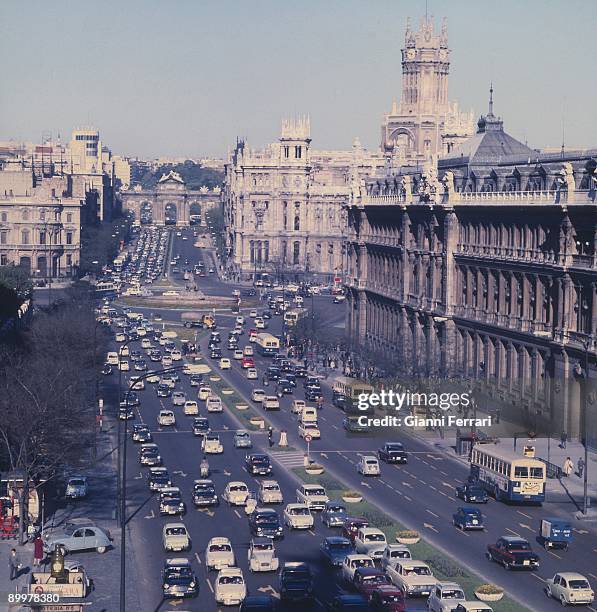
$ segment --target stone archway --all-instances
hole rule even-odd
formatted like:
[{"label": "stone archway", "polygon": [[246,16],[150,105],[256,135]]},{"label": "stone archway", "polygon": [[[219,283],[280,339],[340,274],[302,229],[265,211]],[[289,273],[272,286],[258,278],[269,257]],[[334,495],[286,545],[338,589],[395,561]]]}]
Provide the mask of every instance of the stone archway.
[{"label": "stone archway", "polygon": [[176,203],[169,202],[164,205],[164,221],[165,225],[177,225],[178,219],[178,208]]},{"label": "stone archway", "polygon": [[47,257],[42,255],[37,257],[37,262],[36,271],[39,271],[39,276],[42,277],[46,277],[48,273],[48,266]]},{"label": "stone archway", "polygon": [[189,221],[190,225],[204,225],[204,218],[201,204],[197,201],[193,201],[190,205],[189,210]]},{"label": "stone archway", "polygon": [[147,201],[143,201],[139,207],[139,221],[143,224],[152,224],[154,220],[154,215],[153,206],[151,202]]}]

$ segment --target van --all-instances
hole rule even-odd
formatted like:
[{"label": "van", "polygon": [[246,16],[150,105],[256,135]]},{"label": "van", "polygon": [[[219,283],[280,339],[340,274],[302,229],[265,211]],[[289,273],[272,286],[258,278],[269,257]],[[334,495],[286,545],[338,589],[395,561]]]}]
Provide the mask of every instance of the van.
[{"label": "van", "polygon": [[317,423],[317,409],[313,407],[304,407],[300,415],[300,421],[302,424],[309,423]]},{"label": "van", "polygon": [[107,355],[107,363],[111,365],[118,365],[119,361],[118,353],[116,352],[108,352]]}]

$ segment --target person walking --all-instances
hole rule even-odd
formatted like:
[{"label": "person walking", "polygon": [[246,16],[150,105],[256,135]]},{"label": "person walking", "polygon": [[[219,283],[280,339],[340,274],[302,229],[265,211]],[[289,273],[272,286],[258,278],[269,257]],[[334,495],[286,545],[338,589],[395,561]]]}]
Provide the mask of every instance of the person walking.
[{"label": "person walking", "polygon": [[568,477],[571,475],[574,469],[574,465],[570,457],[567,457],[565,461],[564,460],[563,469],[562,467],[563,476]]},{"label": "person walking", "polygon": [[10,552],[8,562],[10,573],[10,582],[18,578],[19,572],[21,568],[21,565],[19,557],[15,548],[12,548]]},{"label": "person walking", "polygon": [[273,447],[274,442],[273,439],[273,428],[270,426],[268,429],[268,441],[270,449],[272,447]]},{"label": "person walking", "polygon": [[37,567],[41,565],[42,560],[44,557],[44,553],[43,540],[41,534],[38,533],[35,538],[33,544],[34,542],[34,550],[33,565]]},{"label": "person walking", "polygon": [[577,471],[579,478],[582,478],[584,473],[585,465],[584,458],[580,457],[577,462]]},{"label": "person walking", "polygon": [[561,440],[560,444],[560,448],[565,449],[566,449],[567,439],[567,433],[562,431],[560,439]]}]

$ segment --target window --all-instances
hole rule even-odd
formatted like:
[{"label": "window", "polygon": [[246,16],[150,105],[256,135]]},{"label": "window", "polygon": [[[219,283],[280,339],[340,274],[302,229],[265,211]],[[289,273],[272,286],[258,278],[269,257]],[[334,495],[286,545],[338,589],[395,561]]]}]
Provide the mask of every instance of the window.
[{"label": "window", "polygon": [[0,232],[0,244],[7,244],[8,233],[7,231],[4,231]]},{"label": "window", "polygon": [[39,214],[39,217],[41,221],[44,221],[46,217],[46,214],[44,210],[41,210]]},{"label": "window", "polygon": [[22,244],[29,244],[29,230],[23,230],[21,234],[21,235],[22,241],[21,239]]},{"label": "window", "polygon": [[27,211],[23,211],[22,214],[22,219],[25,220],[29,220],[29,212]]},{"label": "window", "polygon": [[69,267],[73,266],[72,265],[72,256],[71,254],[67,254],[66,259],[66,265]]},{"label": "window", "polygon": [[46,244],[46,232],[44,231],[40,231],[39,238],[39,244],[44,245]]},{"label": "window", "polygon": [[544,475],[544,472],[542,467],[532,467],[530,468],[531,478],[539,479],[543,479]]},{"label": "window", "polygon": [[250,241],[250,262],[251,264],[255,263],[255,248],[254,241]]},{"label": "window", "polygon": [[528,478],[528,467],[526,466],[515,466],[514,473],[514,478]]},{"label": "window", "polygon": [[290,147],[289,146],[285,146],[283,147],[284,153],[284,158],[289,158],[289,151]]},{"label": "window", "polygon": [[3,222],[7,222],[8,220],[8,214],[6,212],[2,212],[0,216],[0,220]]},{"label": "window", "polygon": [[68,245],[72,245],[73,243],[73,233],[71,232],[67,232],[66,235],[66,244]]},{"label": "window", "polygon": [[300,230],[300,218],[299,214],[295,214],[294,221],[294,230],[296,231]]},{"label": "window", "polygon": [[269,241],[264,241],[264,262],[266,262],[266,264],[269,260]]},{"label": "window", "polygon": [[8,256],[4,254],[0,255],[0,265],[4,266],[7,265],[8,265]]},{"label": "window", "polygon": [[295,157],[296,159],[300,159],[302,156],[302,147],[300,146],[295,146]]},{"label": "window", "polygon": [[283,241],[282,244],[282,261],[285,263],[287,259],[287,242]]},{"label": "window", "polygon": [[296,264],[295,265],[299,264],[300,252],[300,243],[298,242],[294,242],[293,245],[293,264]]},{"label": "window", "polygon": [[67,223],[72,223],[73,218],[73,214],[71,213],[67,213],[66,215],[66,219]]}]

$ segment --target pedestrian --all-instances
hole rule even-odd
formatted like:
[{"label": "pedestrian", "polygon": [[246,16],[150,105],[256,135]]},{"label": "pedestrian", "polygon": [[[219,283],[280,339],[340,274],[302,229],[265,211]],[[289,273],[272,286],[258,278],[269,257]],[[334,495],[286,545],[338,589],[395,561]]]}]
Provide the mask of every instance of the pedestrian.
[{"label": "pedestrian", "polygon": [[268,429],[268,439],[270,449],[272,447],[274,443],[273,438],[273,428],[270,426]]},{"label": "pedestrian", "polygon": [[562,432],[560,438],[561,441],[559,446],[563,449],[566,449],[567,438],[567,434],[566,432]]},{"label": "pedestrian", "polygon": [[8,561],[10,572],[10,579],[11,581],[18,578],[19,572],[22,566],[21,565],[19,557],[15,548],[12,548],[10,552]]},{"label": "pedestrian", "polygon": [[41,566],[42,559],[44,558],[43,541],[41,534],[38,533],[35,537],[34,542],[34,550],[33,565],[37,567]]},{"label": "pedestrian", "polygon": [[579,478],[582,478],[583,476],[585,465],[584,459],[580,456],[577,462],[577,471]]},{"label": "pedestrian", "polygon": [[574,469],[574,465],[570,457],[567,457],[565,461],[564,462],[562,470],[563,476],[568,477],[571,475]]}]

